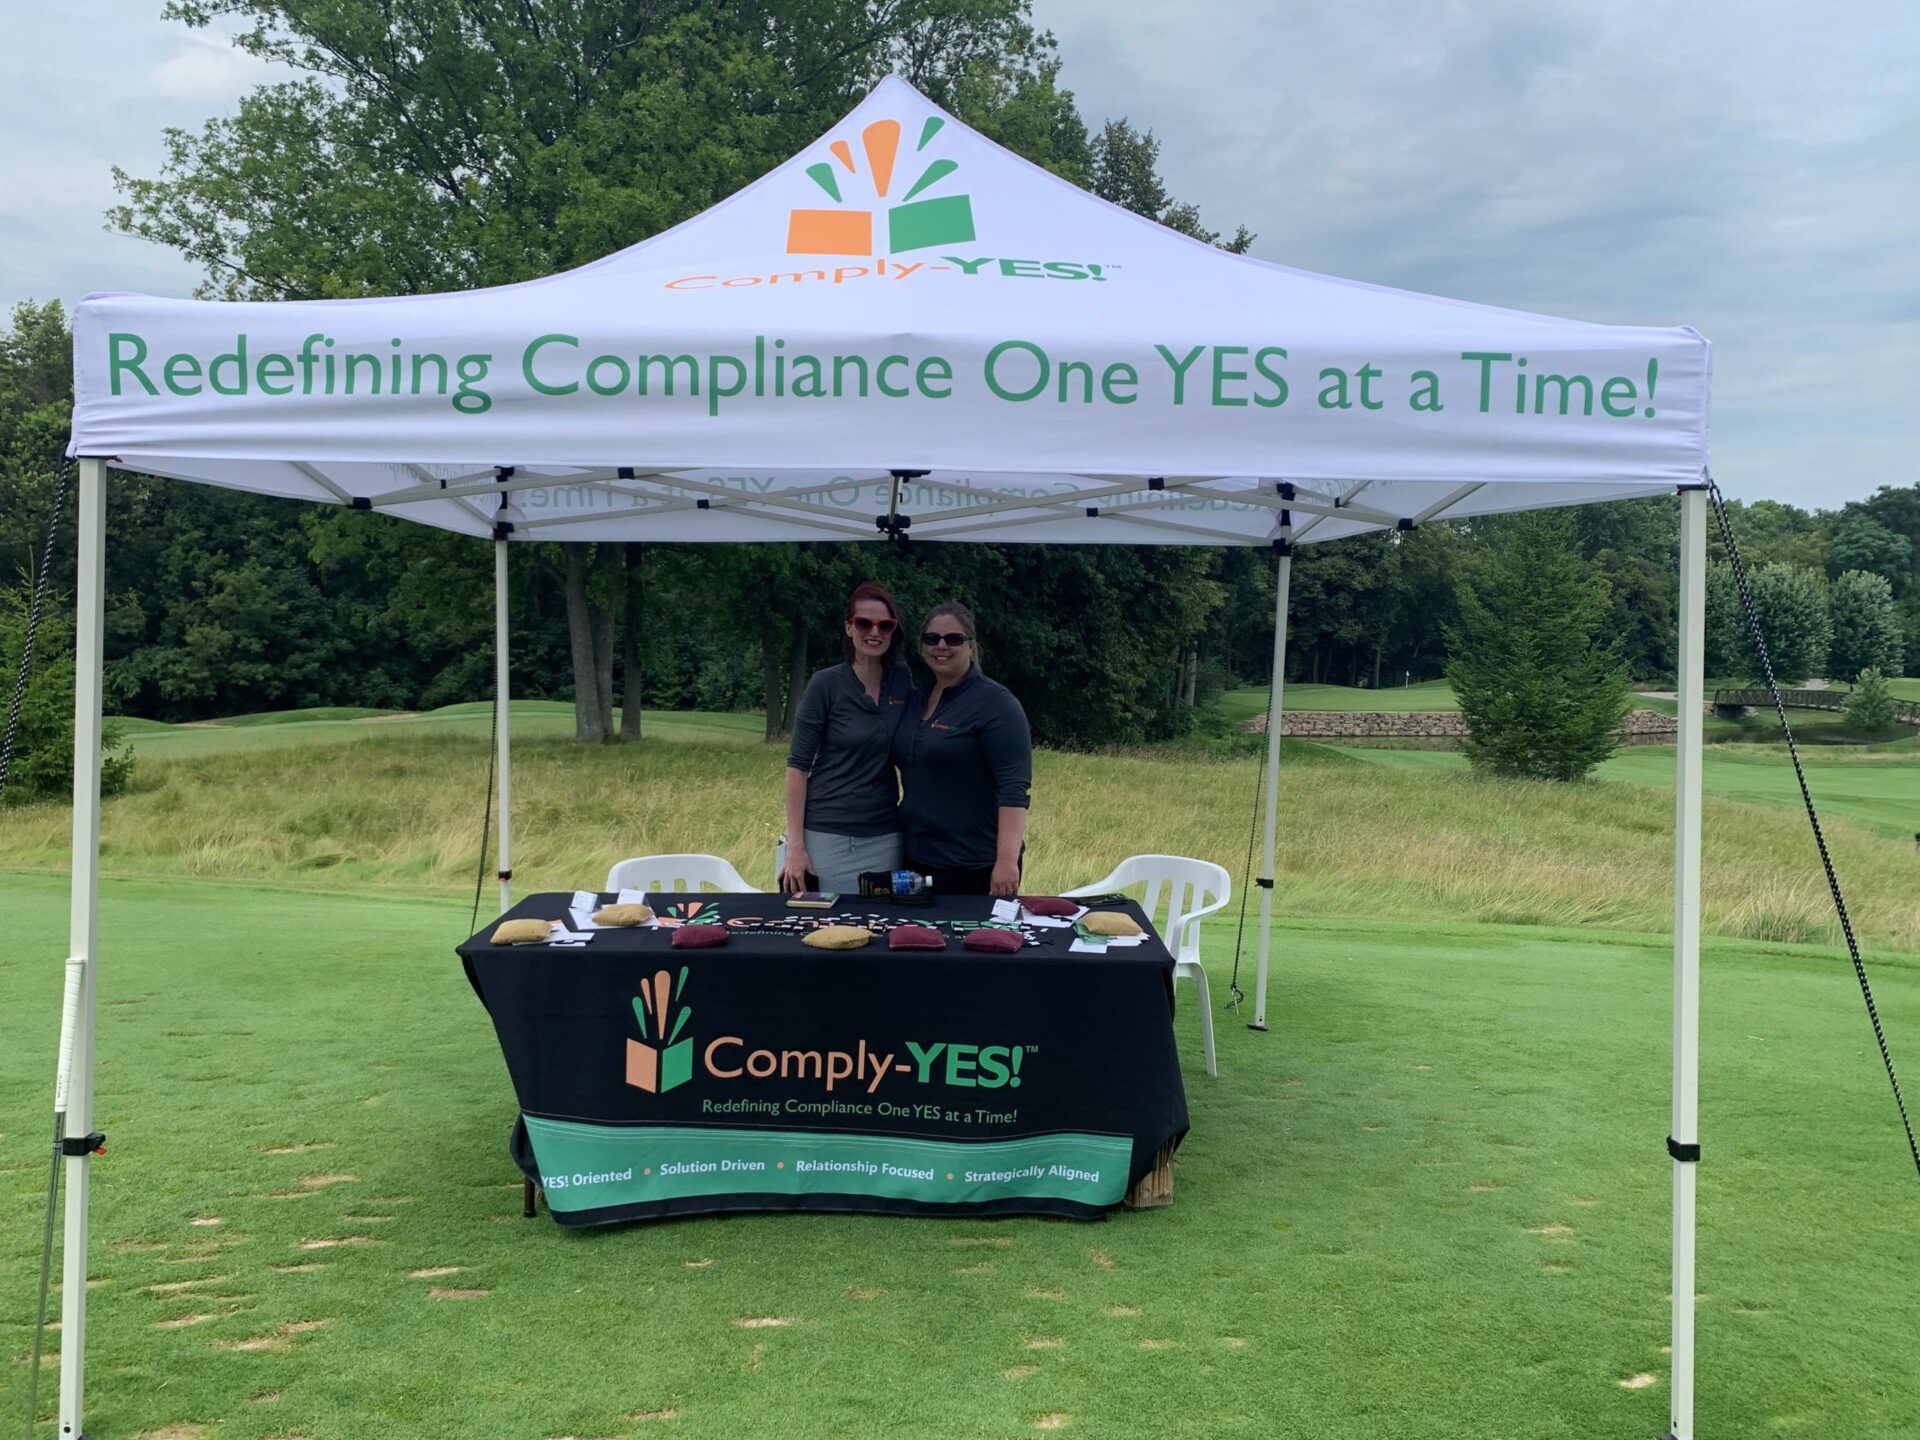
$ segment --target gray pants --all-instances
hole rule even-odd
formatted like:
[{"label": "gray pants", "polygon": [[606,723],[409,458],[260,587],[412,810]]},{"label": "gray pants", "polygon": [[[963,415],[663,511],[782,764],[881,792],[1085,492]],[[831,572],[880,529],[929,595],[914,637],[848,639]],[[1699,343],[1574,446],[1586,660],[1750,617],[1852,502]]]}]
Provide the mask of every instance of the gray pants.
[{"label": "gray pants", "polygon": [[812,870],[822,890],[857,897],[859,874],[871,871],[889,871],[899,868],[902,862],[902,835],[897,832],[868,836],[852,836],[809,829],[803,832]]}]

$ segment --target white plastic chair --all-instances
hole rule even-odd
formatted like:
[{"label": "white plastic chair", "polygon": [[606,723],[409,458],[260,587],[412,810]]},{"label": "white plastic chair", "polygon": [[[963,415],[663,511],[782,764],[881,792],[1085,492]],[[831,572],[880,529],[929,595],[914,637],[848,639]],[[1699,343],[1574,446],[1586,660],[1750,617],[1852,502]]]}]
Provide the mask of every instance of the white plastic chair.
[{"label": "white plastic chair", "polygon": [[1127,857],[1104,879],[1063,893],[1064,897],[1082,897],[1115,892],[1143,884],[1147,887],[1141,905],[1175,959],[1174,979],[1189,978],[1196,987],[1206,1072],[1212,1077],[1218,1074],[1214,1027],[1207,976],[1200,960],[1200,918],[1222,909],[1229,902],[1232,880],[1220,864],[1184,857],[1152,854]]},{"label": "white plastic chair", "polygon": [[634,889],[652,893],[697,892],[706,889],[737,893],[752,893],[753,889],[730,862],[720,857],[704,854],[665,854],[631,858],[617,863],[609,870],[604,890],[614,892],[624,889]]}]

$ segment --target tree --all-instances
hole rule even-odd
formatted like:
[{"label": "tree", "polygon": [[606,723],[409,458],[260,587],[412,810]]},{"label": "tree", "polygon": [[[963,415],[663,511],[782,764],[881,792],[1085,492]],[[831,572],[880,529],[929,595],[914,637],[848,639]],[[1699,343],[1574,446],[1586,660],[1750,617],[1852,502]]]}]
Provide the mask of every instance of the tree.
[{"label": "tree", "polygon": [[1246,254],[1256,236],[1241,225],[1231,240],[1222,241],[1220,234],[1201,225],[1197,208],[1174,200],[1158,172],[1160,143],[1151,130],[1136,131],[1128,119],[1109,120],[1090,144],[1089,175],[1085,186],[1100,197],[1189,236],[1237,254]]},{"label": "tree", "polygon": [[1892,729],[1896,719],[1893,696],[1884,676],[1878,669],[1870,667],[1861,672],[1846,702],[1846,714],[1852,728],[1869,734]]},{"label": "tree", "polygon": [[1571,548],[1569,522],[1551,511],[1519,516],[1476,577],[1460,586],[1460,623],[1448,632],[1453,657],[1447,669],[1471,733],[1463,748],[1474,768],[1496,775],[1563,780],[1581,780],[1616,748],[1628,705],[1629,677],[1614,647],[1600,639],[1609,604],[1607,585],[1587,571]]},{"label": "tree", "polygon": [[[1826,670],[1833,633],[1827,586],[1817,572],[1798,566],[1775,563],[1748,570],[1748,580],[1757,616],[1779,683],[1794,684]],[[1765,676],[1730,566],[1710,564],[1707,587],[1707,661],[1709,673],[1722,677],[1762,681]]]},{"label": "tree", "polygon": [[1835,522],[1829,542],[1829,573],[1836,577],[1850,571],[1867,572],[1885,577],[1893,594],[1905,591],[1914,561],[1914,543],[1910,538],[1891,529],[1873,516],[1856,506],[1848,506]]},{"label": "tree", "polygon": [[1905,641],[1902,616],[1888,580],[1881,575],[1853,569],[1841,575],[1831,589],[1832,638],[1828,668],[1829,677],[1852,682],[1866,669],[1898,672],[1904,660]]},{"label": "tree", "polygon": [[[1154,218],[1211,241],[1192,208],[1174,203],[1154,172],[1158,143],[1121,123],[1097,158],[1069,93],[1059,87],[1052,38],[1032,25],[1026,0],[587,0],[531,8],[519,0],[173,0],[166,13],[193,26],[238,20],[240,48],[289,68],[295,78],[260,87],[197,133],[171,130],[157,178],[115,173],[122,201],[109,215],[118,228],[179,250],[207,268],[203,293],[226,298],[314,298],[446,290],[527,280],[593,260],[695,215],[757,178],[829,127],[882,75],[897,72],[984,133],[1078,184],[1104,176],[1152,199]],[[565,602],[578,736],[609,736],[616,656],[637,699],[640,641],[632,562],[607,546],[563,553],[538,571]],[[751,618],[771,735],[783,733],[812,639],[835,632],[805,627],[763,587],[745,589],[720,605]]]},{"label": "tree", "polygon": [[[72,793],[74,733],[74,665],[72,628],[64,598],[49,594],[44,602],[5,786],[0,802],[8,806],[69,799]],[[31,581],[0,590],[0,706],[10,706],[18,677],[31,599]],[[107,721],[102,728],[102,796],[116,795],[127,788],[134,759],[117,722]]]}]

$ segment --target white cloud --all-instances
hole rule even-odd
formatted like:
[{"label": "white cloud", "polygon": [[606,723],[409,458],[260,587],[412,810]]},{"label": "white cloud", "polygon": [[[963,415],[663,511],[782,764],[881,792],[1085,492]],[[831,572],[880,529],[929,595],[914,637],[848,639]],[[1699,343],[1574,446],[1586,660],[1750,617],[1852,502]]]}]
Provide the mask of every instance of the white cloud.
[{"label": "white cloud", "polygon": [[154,93],[167,98],[216,104],[232,101],[273,75],[272,67],[233,46],[223,37],[196,31],[179,38],[171,54],[152,69],[150,83]]}]

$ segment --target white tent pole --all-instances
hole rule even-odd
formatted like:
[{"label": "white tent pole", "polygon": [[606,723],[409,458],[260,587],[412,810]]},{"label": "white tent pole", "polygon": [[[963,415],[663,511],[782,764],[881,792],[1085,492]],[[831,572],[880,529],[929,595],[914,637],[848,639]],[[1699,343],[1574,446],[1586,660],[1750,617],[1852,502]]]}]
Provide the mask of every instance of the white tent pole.
[{"label": "white tent pole", "polygon": [[1675,894],[1674,929],[1675,958],[1673,1028],[1674,1063],[1669,1150],[1673,1157],[1673,1192],[1671,1440],[1693,1440],[1695,1278],[1695,1222],[1698,1143],[1699,986],[1706,539],[1708,494],[1700,487],[1681,492],[1680,605],[1677,688]]},{"label": "white tent pole", "polygon": [[106,460],[85,458],[79,461],[76,594],[76,647],[70,938],[56,1105],[66,1115],[65,1138],[83,1143],[65,1147],[66,1204],[62,1269],[61,1372],[59,1411],[61,1440],[81,1437],[86,1320],[90,1154],[83,1144],[91,1129],[97,937],[101,770]]},{"label": "white tent pole", "polygon": [[508,541],[503,533],[494,542],[495,617],[496,625],[496,709],[499,903],[502,914],[511,907],[510,711],[508,577]]},{"label": "white tent pole", "polygon": [[1276,587],[1274,643],[1267,722],[1267,744],[1263,860],[1258,883],[1261,888],[1255,1014],[1248,1028],[1266,1031],[1266,1016],[1274,875],[1282,718],[1284,711],[1284,674],[1293,543],[1290,513],[1283,511]]}]

